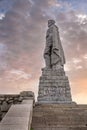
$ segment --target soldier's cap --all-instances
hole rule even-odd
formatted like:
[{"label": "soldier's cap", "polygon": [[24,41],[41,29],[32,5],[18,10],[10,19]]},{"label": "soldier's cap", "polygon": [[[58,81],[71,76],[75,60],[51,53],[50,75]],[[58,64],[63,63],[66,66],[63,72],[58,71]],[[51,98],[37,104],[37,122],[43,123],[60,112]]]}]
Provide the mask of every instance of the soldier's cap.
[{"label": "soldier's cap", "polygon": [[48,23],[56,24],[54,23],[56,22],[52,19],[51,19],[47,21],[49,22]]}]

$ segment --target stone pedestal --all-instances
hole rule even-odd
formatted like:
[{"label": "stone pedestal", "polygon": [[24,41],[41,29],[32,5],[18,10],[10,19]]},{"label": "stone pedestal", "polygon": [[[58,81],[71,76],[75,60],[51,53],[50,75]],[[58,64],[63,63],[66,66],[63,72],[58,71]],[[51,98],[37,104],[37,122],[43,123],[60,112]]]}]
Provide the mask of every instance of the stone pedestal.
[{"label": "stone pedestal", "polygon": [[72,101],[70,87],[68,79],[68,77],[66,76],[63,68],[59,68],[61,69],[42,69],[42,76],[40,78],[39,88],[38,99],[38,103],[55,103],[53,104],[58,103],[72,103]]}]

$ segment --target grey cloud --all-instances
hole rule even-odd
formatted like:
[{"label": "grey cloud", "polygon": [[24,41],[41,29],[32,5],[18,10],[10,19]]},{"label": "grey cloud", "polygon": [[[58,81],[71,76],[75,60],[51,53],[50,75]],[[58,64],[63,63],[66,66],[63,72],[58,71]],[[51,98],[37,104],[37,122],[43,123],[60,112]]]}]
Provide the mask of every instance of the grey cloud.
[{"label": "grey cloud", "polygon": [[[61,30],[61,35],[63,39],[63,42],[65,49],[69,50],[67,52],[68,59],[70,55],[70,58],[76,56],[76,57],[80,56],[79,57],[84,53],[85,54],[86,52],[87,46],[86,42],[87,40],[87,31],[86,31],[83,29],[87,27],[87,24],[79,24],[81,23],[77,22],[78,18],[76,16],[77,12],[73,11],[71,11],[67,13],[62,13],[58,14],[57,19],[59,26],[59,27]],[[78,48],[79,45],[79,50]]]},{"label": "grey cloud", "polygon": [[[8,13],[7,13],[5,18],[1,24],[0,28],[1,32],[0,31],[1,35],[2,42],[3,42],[8,45],[9,51],[10,51],[14,54],[11,56],[11,60],[14,59],[16,60],[16,57],[20,58],[20,55],[22,58],[22,53],[24,56],[24,53],[29,54],[31,54],[33,58],[33,53],[37,50],[39,50],[43,48],[44,47],[45,37],[45,30],[48,16],[45,17],[41,14],[43,14],[43,10],[47,9],[50,5],[49,6],[49,1],[35,0],[35,1],[33,0],[34,4],[33,3],[32,7],[28,0],[25,1],[21,0],[20,0],[15,2],[18,2],[14,5],[12,10]],[[76,21],[76,18],[75,13],[77,12],[71,11],[66,14],[60,11],[57,15],[55,13],[57,19],[60,31],[60,34],[63,38],[63,43],[62,43],[66,51],[67,48],[68,50],[66,54],[69,59],[68,55],[74,57],[76,53],[77,57],[81,53],[82,49],[84,52],[84,46],[86,49],[86,33],[82,28],[83,25],[79,25]],[[78,44],[80,49],[78,53],[77,52],[77,48]],[[28,17],[24,17],[26,16],[29,11],[29,15],[30,14]],[[71,50],[69,49],[74,48],[72,53]],[[38,34],[37,32],[38,29]],[[83,41],[83,46],[82,44]],[[45,29],[44,27],[45,25]],[[70,29],[71,28],[73,29]],[[64,32],[66,33],[63,33]]]},{"label": "grey cloud", "polygon": [[[76,16],[77,12],[71,8],[68,9],[67,13],[65,13],[58,8],[56,8],[56,12],[50,8],[49,0],[32,0],[34,4],[33,4],[27,0],[18,0],[14,1],[16,2],[12,7],[9,12],[6,13],[6,17],[1,21],[0,22],[0,42],[4,44],[7,48],[5,54],[4,52],[5,48],[2,48],[2,52],[4,59],[5,60],[0,60],[0,62],[6,63],[7,67],[7,71],[10,72],[10,70],[14,69],[16,70],[20,70],[20,68],[24,69],[24,71],[32,75],[31,83],[34,79],[38,81],[41,72],[40,68],[44,66],[43,52],[45,44],[45,34],[47,27],[47,21],[50,17],[52,18],[54,14],[56,20],[59,27],[60,36],[61,38],[67,61],[71,61],[74,58],[81,58],[85,53],[86,55],[87,47],[87,43],[86,45],[87,37],[87,33],[84,28],[87,28],[87,24],[81,24],[77,21],[78,19]],[[78,69],[76,72],[78,73],[73,73],[76,71],[67,72],[69,73],[70,79],[75,80],[75,78],[81,78],[81,76],[85,78],[87,74],[85,70],[86,70],[85,60],[79,64],[80,65],[84,67],[79,71]],[[4,77],[6,69],[1,69],[3,73],[1,76],[4,80]],[[52,17],[49,14],[51,14],[51,11],[52,11]],[[11,86],[10,83],[9,86]],[[7,90],[10,91],[10,90],[11,89]]]},{"label": "grey cloud", "polygon": [[[41,21],[36,22],[31,16],[27,17],[28,18],[25,17],[27,13],[31,8],[29,1],[28,3],[21,0],[22,1],[18,1],[17,4],[14,5],[12,11],[11,9],[9,13],[7,13],[5,19],[1,22],[0,26],[0,30],[1,36],[0,34],[1,40],[2,42],[8,46],[8,51],[10,52],[6,54],[5,57],[6,57],[5,60],[6,60],[9,67],[10,68],[17,68],[19,69],[21,67],[28,69],[29,65],[30,67],[29,71],[30,69],[31,71],[31,66],[35,66],[33,65],[33,61],[37,61],[38,57],[40,58],[39,55],[40,49],[38,48],[41,48],[42,44],[41,45],[42,39],[40,38],[41,36],[42,31],[41,28],[41,24],[39,27],[39,22]],[[39,56],[37,57],[34,56],[35,53]],[[39,33],[37,33],[37,30],[39,30]],[[39,20],[40,20],[39,16],[38,19]],[[37,53],[36,51],[37,49]]]},{"label": "grey cloud", "polygon": [[[33,3],[32,7],[28,0],[24,1],[22,0],[16,1],[17,3],[13,6],[12,10],[8,13],[7,13],[5,18],[1,24],[0,29],[1,36],[2,42],[3,42],[7,45],[8,45],[9,50],[12,54],[9,59],[10,59],[10,62],[14,62],[15,60],[18,64],[20,60],[20,57],[23,57],[24,53],[28,58],[28,55],[31,55],[31,57],[29,57],[30,62],[34,56],[33,56],[36,51],[37,50],[41,50],[39,49],[43,50],[45,39],[45,34],[47,19],[48,16],[46,17],[43,16],[43,8],[44,10],[46,9],[50,6],[48,1],[36,0],[35,1],[33,0],[34,4]],[[63,38],[63,42],[62,43],[64,47],[66,53],[67,59],[68,59],[75,56],[81,55],[81,51],[82,53],[84,52],[85,54],[86,46],[86,32],[82,28],[83,25],[78,25],[80,24],[76,22],[76,15],[75,15],[77,12],[69,10],[71,11],[66,14],[60,11],[57,15],[55,13],[58,23],[60,32],[60,36],[64,37]],[[80,50],[78,52],[77,48],[79,44],[79,46]],[[24,17],[26,16],[29,11],[29,15],[30,14],[28,17]],[[39,54],[40,51],[38,52],[38,56]],[[73,51],[71,49],[72,47]],[[38,29],[38,34],[37,32]],[[86,26],[85,24],[84,26]],[[45,25],[45,29],[44,27]],[[70,29],[71,28],[73,29]],[[66,33],[63,33],[64,32]],[[67,50],[69,51],[66,51]]]}]

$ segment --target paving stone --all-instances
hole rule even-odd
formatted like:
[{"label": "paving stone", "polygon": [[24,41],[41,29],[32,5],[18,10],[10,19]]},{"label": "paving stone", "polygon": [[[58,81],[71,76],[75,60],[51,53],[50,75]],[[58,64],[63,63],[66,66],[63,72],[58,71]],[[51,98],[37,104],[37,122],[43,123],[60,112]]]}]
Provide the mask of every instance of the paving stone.
[{"label": "paving stone", "polygon": [[[2,123],[3,124],[12,124],[10,125],[14,124],[18,125],[16,124],[22,124],[28,123],[29,117],[13,117],[15,118],[11,117],[5,117],[7,118],[3,118]],[[29,124],[27,124],[27,125],[28,125]]]},{"label": "paving stone", "polygon": [[28,130],[28,126],[20,124],[21,125],[0,125],[0,130]]}]

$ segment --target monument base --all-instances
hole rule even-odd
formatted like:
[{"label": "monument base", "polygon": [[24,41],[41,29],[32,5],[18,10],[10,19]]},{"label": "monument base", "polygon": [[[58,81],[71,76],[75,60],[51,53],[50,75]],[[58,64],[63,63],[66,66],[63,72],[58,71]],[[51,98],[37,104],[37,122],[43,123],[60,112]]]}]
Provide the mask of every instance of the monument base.
[{"label": "monument base", "polygon": [[59,103],[72,103],[72,99],[71,96],[70,87],[68,79],[68,77],[66,76],[63,68],[59,68],[61,69],[42,69],[42,76],[40,78],[39,88],[38,99],[38,103],[50,103],[54,104]]}]

